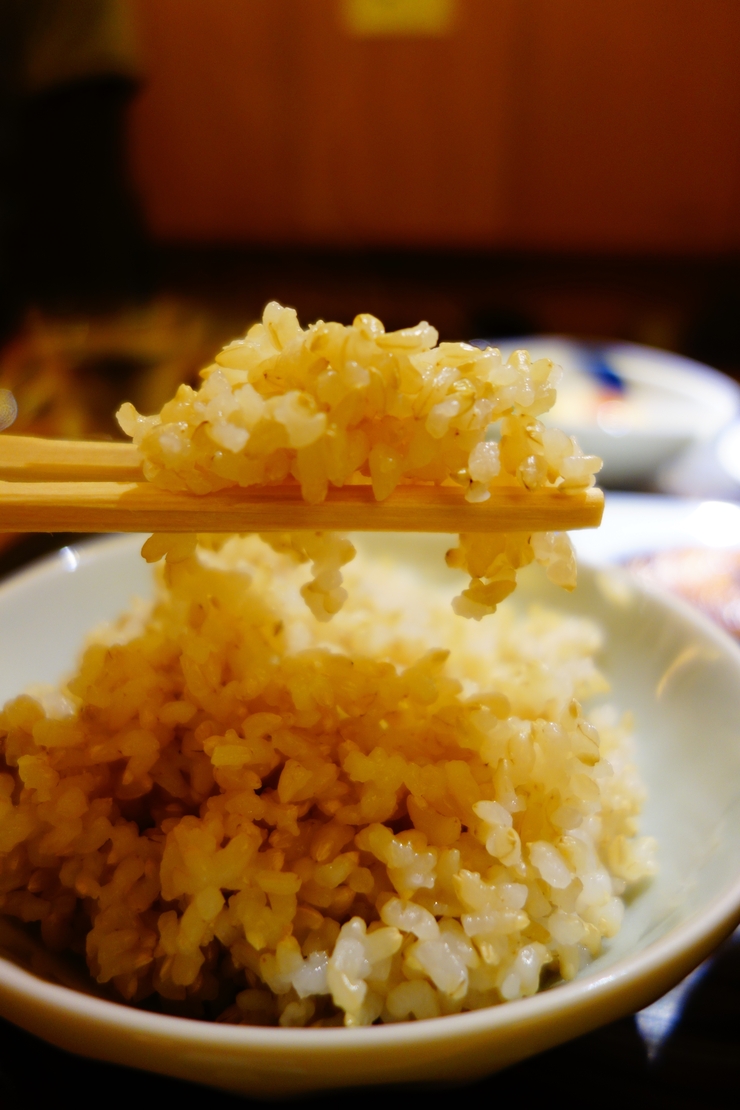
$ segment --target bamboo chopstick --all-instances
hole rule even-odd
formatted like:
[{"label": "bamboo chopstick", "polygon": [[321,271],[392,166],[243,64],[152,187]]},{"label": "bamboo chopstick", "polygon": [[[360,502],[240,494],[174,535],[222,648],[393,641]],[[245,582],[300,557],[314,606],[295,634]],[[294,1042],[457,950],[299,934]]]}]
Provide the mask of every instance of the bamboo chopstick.
[{"label": "bamboo chopstick", "polygon": [[0,481],[0,532],[64,532],[227,532],[313,530],[447,532],[497,532],[558,531],[598,526],[603,512],[603,493],[598,489],[563,491],[556,489],[525,490],[514,486],[494,490],[488,502],[469,505],[459,487],[400,486],[384,502],[375,501],[371,486],[357,485],[329,490],[326,500],[314,506],[304,502],[297,484],[224,490],[202,496],[163,490],[146,482],[40,482]]},{"label": "bamboo chopstick", "polygon": [[399,486],[387,500],[377,503],[369,485],[350,485],[340,489],[330,488],[326,500],[318,505],[306,505],[296,484],[230,489],[202,496],[166,491],[142,480],[140,457],[133,444],[98,441],[72,441],[6,435],[0,436],[0,532],[139,532],[215,532],[308,530],[445,532],[548,531],[597,527],[603,513],[603,495],[599,489],[568,491],[548,488],[530,492],[517,487],[494,489],[488,502],[470,505],[461,487]]},{"label": "bamboo chopstick", "polygon": [[0,479],[25,481],[142,481],[141,459],[133,443],[103,441],[59,440],[9,434],[0,435]]}]

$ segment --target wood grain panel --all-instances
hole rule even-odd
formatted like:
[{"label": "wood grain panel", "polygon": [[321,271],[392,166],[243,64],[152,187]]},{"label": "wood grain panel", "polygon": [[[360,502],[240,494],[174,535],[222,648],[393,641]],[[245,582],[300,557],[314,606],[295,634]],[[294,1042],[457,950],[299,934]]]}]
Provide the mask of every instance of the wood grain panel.
[{"label": "wood grain panel", "polygon": [[134,163],[152,229],[157,237],[207,241],[253,239],[292,241],[300,231],[297,223],[295,161],[290,125],[295,116],[297,31],[292,15],[296,0],[139,0],[138,7],[148,65],[149,80],[134,110],[132,137]]},{"label": "wood grain panel", "polygon": [[732,0],[521,0],[517,69],[521,76],[518,94],[511,100],[517,123],[519,180],[510,190],[510,241],[518,246],[584,250],[716,251],[740,246],[740,4]]},{"label": "wood grain panel", "polygon": [[508,80],[505,45],[512,35],[515,2],[494,3],[475,0],[464,4],[453,34],[446,38],[351,40],[332,25],[332,35],[326,35],[326,21],[316,17],[306,20],[304,44],[306,66],[302,158],[302,222],[311,241],[471,245],[496,242],[505,227],[502,187],[508,142],[505,103]]},{"label": "wood grain panel", "polygon": [[150,80],[135,109],[133,139],[135,163],[152,229],[158,237],[220,241],[380,244],[429,243],[454,245],[496,241],[504,227],[501,186],[506,149],[504,95],[515,0],[463,0],[461,14],[448,38],[356,39],[343,30],[334,0],[139,0],[140,20],[149,60]]},{"label": "wood grain panel", "polygon": [[459,14],[448,37],[353,38],[343,30],[335,0],[137,0],[151,76],[134,112],[132,138],[135,166],[151,227],[159,239],[257,244],[457,247],[589,251],[717,252],[740,247],[740,2],[732,0],[459,0]]}]

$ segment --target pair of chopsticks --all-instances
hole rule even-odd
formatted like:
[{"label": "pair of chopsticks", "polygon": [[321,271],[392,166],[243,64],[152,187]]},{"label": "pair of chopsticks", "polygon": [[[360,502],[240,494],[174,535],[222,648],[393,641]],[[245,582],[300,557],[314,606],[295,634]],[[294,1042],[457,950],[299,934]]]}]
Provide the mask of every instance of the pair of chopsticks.
[{"label": "pair of chopsticks", "polygon": [[201,496],[163,490],[143,480],[140,457],[133,443],[55,440],[0,434],[0,532],[255,532],[303,530],[425,532],[432,533],[557,531],[597,527],[603,513],[603,494],[599,489],[577,490],[500,488],[484,503],[468,504],[461,487],[401,485],[385,500],[377,503],[369,484],[330,488],[326,500],[316,506],[304,503],[298,484],[229,489]]}]

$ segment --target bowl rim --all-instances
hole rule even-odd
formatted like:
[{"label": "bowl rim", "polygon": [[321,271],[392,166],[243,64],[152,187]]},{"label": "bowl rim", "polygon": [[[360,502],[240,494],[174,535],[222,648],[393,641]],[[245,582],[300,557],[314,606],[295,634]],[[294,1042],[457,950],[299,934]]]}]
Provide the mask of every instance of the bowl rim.
[{"label": "bowl rim", "polygon": [[[217,1049],[258,1049],[271,1054],[286,1052],[294,1056],[323,1049],[354,1051],[391,1045],[458,1040],[515,1027],[538,1025],[562,1011],[571,1012],[593,1006],[602,1009],[607,1000],[659,976],[652,998],[672,986],[702,960],[740,921],[740,871],[703,907],[634,954],[623,956],[611,965],[527,997],[471,1011],[419,1021],[407,1021],[361,1027],[291,1028],[238,1025],[160,1014],[48,981],[0,956],[0,998],[25,999],[61,1016],[72,1015],[97,1026],[188,1046]],[[591,573],[607,572],[624,575],[637,592],[670,609],[703,636],[709,638],[734,665],[740,679],[740,646],[722,629],[683,600],[654,585],[642,583],[617,566],[579,559],[579,565]],[[67,572],[96,557],[96,551],[134,548],[139,534],[122,534],[69,545],[79,555],[74,568],[64,566],[66,547],[42,557],[0,584],[0,603],[5,594],[32,584],[35,579]]]}]

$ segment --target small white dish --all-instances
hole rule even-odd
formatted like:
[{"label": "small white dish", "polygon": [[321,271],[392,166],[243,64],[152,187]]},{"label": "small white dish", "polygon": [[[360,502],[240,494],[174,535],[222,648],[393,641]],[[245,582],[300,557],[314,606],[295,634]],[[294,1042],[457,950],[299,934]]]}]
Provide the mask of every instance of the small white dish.
[{"label": "small white dish", "polygon": [[619,563],[640,555],[680,548],[740,549],[740,505],[722,500],[673,497],[652,494],[607,492],[602,523],[600,528],[573,532],[571,536],[578,557],[592,564]]},{"label": "small white dish", "polygon": [[[623,928],[604,954],[575,980],[529,998],[470,1013],[419,1022],[354,1029],[288,1029],[222,1025],[164,1016],[117,1004],[62,984],[73,979],[72,972],[27,945],[0,934],[0,945],[11,958],[0,959],[0,1014],[40,1036],[72,1052],[261,1097],[364,1084],[472,1080],[649,1004],[695,967],[732,928],[740,916],[740,865],[736,851],[740,826],[740,649],[723,633],[678,601],[645,591],[620,572],[583,570],[578,590],[570,596],[551,588],[541,574],[528,576],[521,597],[594,617],[607,631],[607,647],[601,663],[614,685],[609,700],[636,712],[640,769],[651,791],[641,828],[659,839],[660,874],[629,904]],[[53,681],[72,667],[78,646],[92,625],[116,615],[133,595],[148,591],[148,572],[138,555],[139,536],[97,541],[64,551],[8,581],[0,591],[0,701],[39,681]],[[398,558],[411,558],[435,589],[447,537],[405,537],[398,542]]]},{"label": "small white dish", "polygon": [[549,357],[564,369],[555,407],[543,419],[575,436],[584,452],[599,455],[605,463],[599,480],[615,488],[638,486],[653,481],[658,471],[685,452],[710,441],[740,413],[740,389],[734,381],[708,366],[670,352],[631,343],[585,343],[559,336],[533,336],[489,342],[499,346],[505,358],[518,348],[527,349],[533,358]]}]

